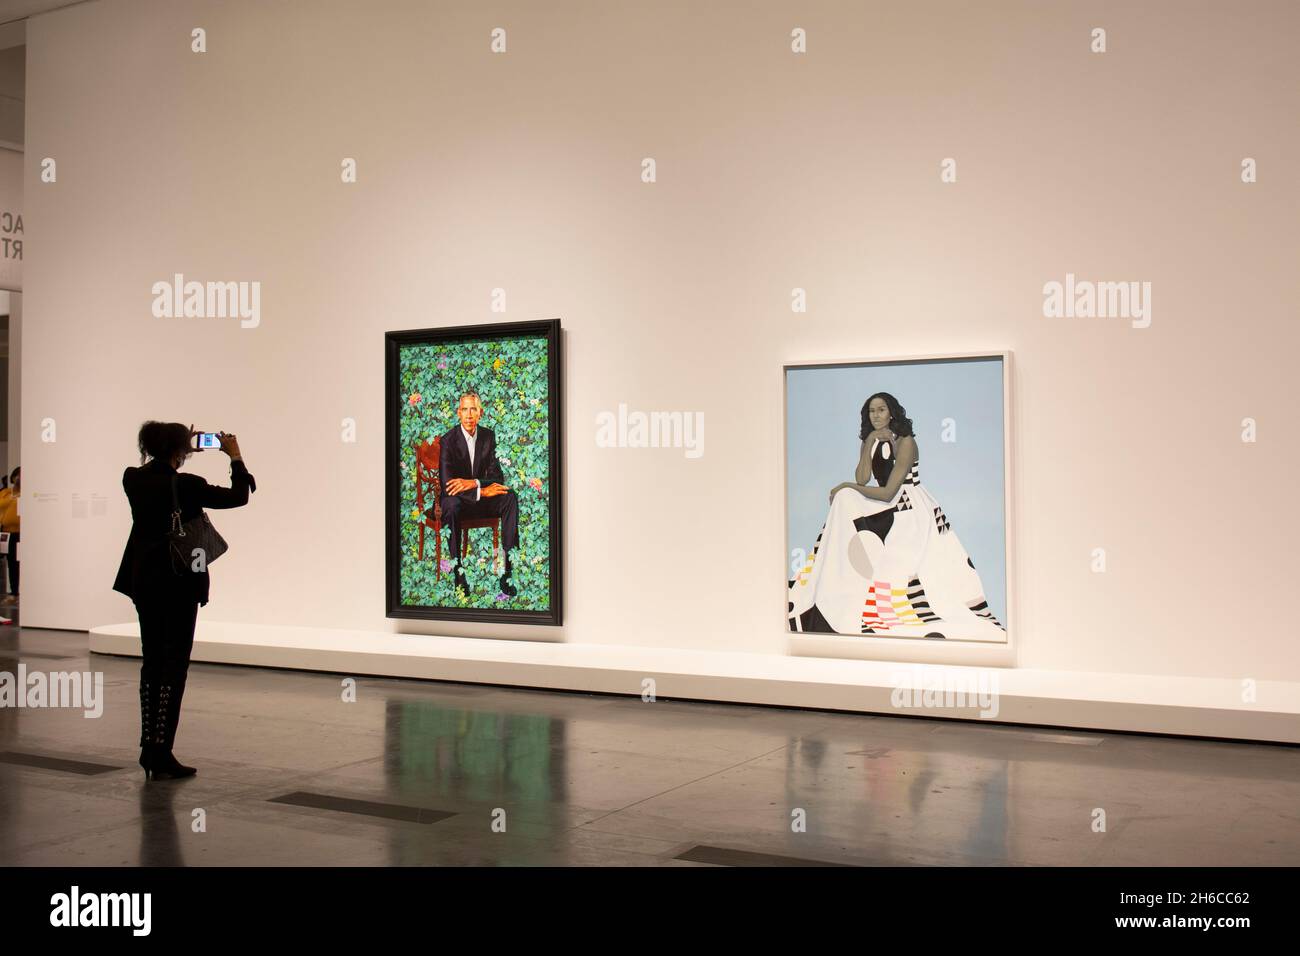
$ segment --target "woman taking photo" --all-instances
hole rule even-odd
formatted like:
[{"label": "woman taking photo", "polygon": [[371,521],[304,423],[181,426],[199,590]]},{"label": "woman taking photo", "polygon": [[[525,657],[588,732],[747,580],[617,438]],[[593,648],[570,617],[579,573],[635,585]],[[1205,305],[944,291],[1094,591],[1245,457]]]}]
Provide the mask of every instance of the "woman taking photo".
[{"label": "woman taking photo", "polygon": [[192,648],[198,607],[209,602],[209,576],[203,556],[177,569],[168,539],[177,508],[182,526],[201,515],[203,509],[225,509],[243,506],[256,486],[242,459],[235,434],[220,434],[220,447],[231,460],[231,487],[213,486],[199,476],[176,471],[193,452],[193,429],[181,424],[150,421],[143,424],[137,437],[142,465],[124,470],[123,486],[131,506],[133,523],[113,589],[133,599],[139,617],[142,653],[140,685],[141,720],[140,761],[147,779],[170,779],[194,775],[197,769],[179,764],[172,752]]}]

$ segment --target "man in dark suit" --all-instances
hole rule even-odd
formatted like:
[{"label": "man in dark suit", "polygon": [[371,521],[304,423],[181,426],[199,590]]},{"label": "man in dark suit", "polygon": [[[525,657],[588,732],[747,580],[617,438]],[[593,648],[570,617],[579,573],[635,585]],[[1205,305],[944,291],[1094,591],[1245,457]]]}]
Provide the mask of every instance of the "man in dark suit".
[{"label": "man in dark suit", "polygon": [[[502,483],[504,478],[496,453],[496,443],[493,431],[478,424],[483,412],[480,396],[471,389],[460,397],[457,413],[461,423],[441,436],[439,471],[443,492],[440,500],[442,526],[448,529],[451,551],[455,561],[455,584],[468,592],[469,587],[460,564],[459,538],[460,522],[463,518],[496,517],[501,518],[501,542],[505,552],[504,572],[499,581],[501,591],[512,597],[518,593],[511,577],[511,551],[518,547],[518,502],[516,494]],[[426,513],[431,519],[435,514],[431,507]]]}]

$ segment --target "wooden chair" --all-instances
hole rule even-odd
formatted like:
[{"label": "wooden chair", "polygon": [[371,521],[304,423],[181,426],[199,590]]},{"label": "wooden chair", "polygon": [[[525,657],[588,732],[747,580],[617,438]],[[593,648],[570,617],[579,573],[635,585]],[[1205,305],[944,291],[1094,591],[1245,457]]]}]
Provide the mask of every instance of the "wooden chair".
[{"label": "wooden chair", "polygon": [[[441,535],[442,525],[441,502],[442,483],[439,472],[441,436],[430,442],[422,442],[416,449],[416,484],[417,506],[423,518],[420,527],[418,559],[424,559],[426,529],[432,529],[435,539],[435,580],[439,580],[441,575]],[[480,528],[491,528],[493,532],[493,564],[495,564],[500,542],[500,517],[469,518],[459,520],[460,533],[459,552],[462,559],[467,555],[469,544],[468,530]],[[433,498],[434,516],[431,520],[426,513],[426,488]]]}]

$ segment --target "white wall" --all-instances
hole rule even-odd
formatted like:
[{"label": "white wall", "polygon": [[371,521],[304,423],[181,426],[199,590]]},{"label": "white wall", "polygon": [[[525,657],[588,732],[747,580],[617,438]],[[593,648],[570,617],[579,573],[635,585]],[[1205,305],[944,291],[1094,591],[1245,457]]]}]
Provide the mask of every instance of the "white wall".
[{"label": "white wall", "polygon": [[[1250,17],[1227,5],[968,4],[512,4],[168,2],[103,0],[32,18],[28,28],[26,325],[23,362],[24,624],[76,628],[132,618],[130,603],[109,590],[130,519],[119,481],[141,419],[159,416],[237,432],[260,487],[251,507],[216,519],[234,547],[216,568],[208,620],[391,630],[383,615],[383,331],[559,315],[566,329],[566,641],[776,652],[785,646],[780,371],[786,361],[1010,348],[1016,363],[1015,519],[1022,666],[1073,670],[1300,679],[1293,602],[1297,516],[1289,502],[1299,459],[1290,366],[1296,348],[1299,64],[1291,46],[1300,13],[1286,2],[1252,4]],[[263,281],[263,324],[152,318],[150,285],[177,272],[190,278]],[[1153,324],[1042,317],[1042,285],[1065,276],[1153,282]],[[639,409],[703,410],[707,453],[596,448],[594,418],[622,402]],[[547,630],[454,624],[423,627],[430,634],[545,637]],[[73,495],[107,495],[108,514],[74,519]],[[358,158],[360,183],[339,184],[341,158]],[[1089,53],[1089,30],[1107,27],[1110,53]],[[492,27],[508,28],[509,53],[488,53]],[[788,52],[792,27],[808,29],[809,54]],[[793,286],[809,290],[809,314],[790,314]],[[1259,160],[1259,183],[1238,181],[1243,156]],[[508,314],[489,312],[490,289],[508,290]],[[638,181],[643,156],[658,159],[658,183]],[[188,51],[193,27],[207,28],[209,53]],[[338,439],[343,416],[361,424],[356,445]],[[1244,416],[1259,419],[1258,443],[1238,440]],[[39,182],[41,158],[57,159],[58,183]],[[958,183],[940,184],[939,163],[958,159]],[[1092,548],[1107,548],[1108,573],[1091,573]],[[41,419],[57,422],[57,442],[41,442]]]}]

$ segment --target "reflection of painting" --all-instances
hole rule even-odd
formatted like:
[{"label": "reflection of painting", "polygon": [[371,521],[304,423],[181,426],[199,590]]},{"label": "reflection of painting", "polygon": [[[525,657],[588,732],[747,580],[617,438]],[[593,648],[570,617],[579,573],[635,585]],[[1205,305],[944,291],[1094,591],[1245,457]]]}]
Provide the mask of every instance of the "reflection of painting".
[{"label": "reflection of painting", "polygon": [[528,803],[542,808],[565,802],[568,776],[564,771],[566,721],[538,714],[518,714],[448,708],[436,702],[388,700],[386,711],[386,759],[401,786],[437,797],[449,797],[459,801],[483,801],[507,798],[516,806]]},{"label": "reflection of painting", "polygon": [[560,624],[559,525],[559,321],[555,320],[387,333],[387,604],[389,616]]},{"label": "reflection of painting", "polygon": [[787,502],[790,568],[787,608],[789,630],[802,633],[833,633],[861,638],[902,637],[1005,643],[1004,358],[992,356],[786,368]]}]

